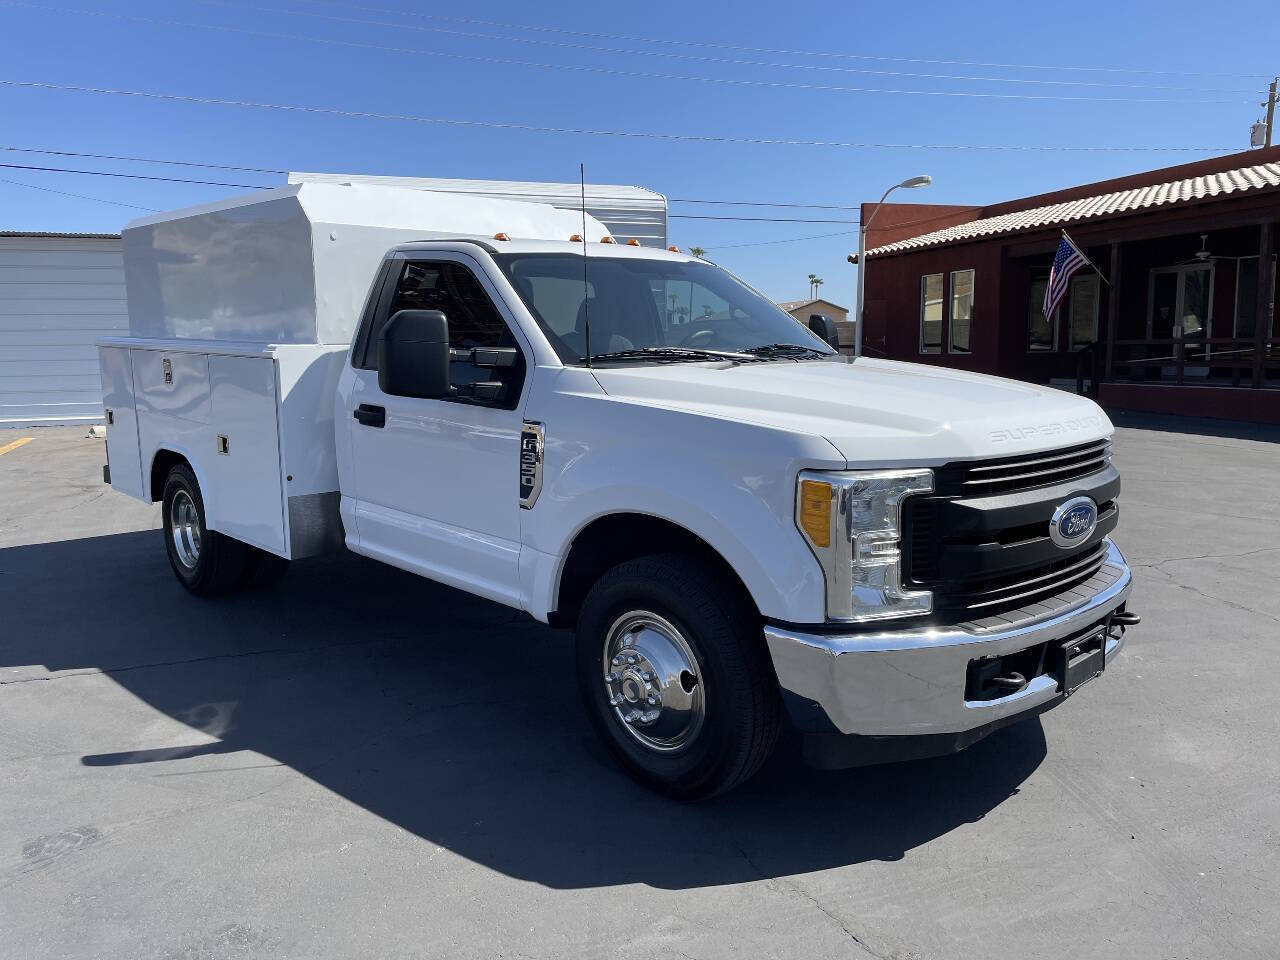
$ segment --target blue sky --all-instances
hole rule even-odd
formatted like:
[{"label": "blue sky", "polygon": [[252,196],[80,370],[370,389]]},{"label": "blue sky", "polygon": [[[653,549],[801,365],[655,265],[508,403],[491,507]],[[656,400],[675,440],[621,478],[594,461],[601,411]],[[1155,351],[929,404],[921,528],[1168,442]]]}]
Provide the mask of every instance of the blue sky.
[{"label": "blue sky", "polygon": [[[1280,71],[1272,2],[1237,2],[1226,17],[1201,2],[1079,4],[957,3],[786,5],[750,0],[738,3],[451,4],[402,0],[184,0],[96,3],[91,0],[0,0],[0,79],[529,125],[750,138],[920,144],[1244,148],[1269,76]],[[176,102],[0,85],[0,145],[273,168],[487,179],[574,180],[583,161],[590,181],[641,184],[676,198],[854,205],[908,175],[930,173],[935,186],[902,197],[925,202],[983,203],[1199,158],[1211,152],[1005,152],[940,149],[874,149],[677,141],[541,133]],[[784,243],[772,241],[855,230],[850,224],[672,219],[671,241],[708,248],[713,258],[779,299],[804,297],[810,271],[825,277],[824,296],[852,307],[855,273],[844,260],[857,235]],[[139,210],[0,183],[0,229],[116,231]],[[162,210],[212,200],[240,189],[1,169],[2,179]],[[280,183],[278,176],[0,151],[0,162],[260,184]],[[853,220],[853,211],[673,204],[672,214]],[[943,95],[856,92],[822,87],[932,91]],[[1020,64],[1017,68],[913,60]],[[1105,69],[1033,69],[1024,65]]]}]

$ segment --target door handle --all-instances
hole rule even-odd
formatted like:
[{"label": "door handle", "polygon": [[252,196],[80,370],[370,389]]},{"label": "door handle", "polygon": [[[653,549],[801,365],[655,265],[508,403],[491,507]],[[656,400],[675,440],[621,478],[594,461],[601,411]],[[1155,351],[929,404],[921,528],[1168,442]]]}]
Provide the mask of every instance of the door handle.
[{"label": "door handle", "polygon": [[363,425],[380,428],[385,427],[386,414],[385,407],[361,403],[353,413],[354,418]]}]

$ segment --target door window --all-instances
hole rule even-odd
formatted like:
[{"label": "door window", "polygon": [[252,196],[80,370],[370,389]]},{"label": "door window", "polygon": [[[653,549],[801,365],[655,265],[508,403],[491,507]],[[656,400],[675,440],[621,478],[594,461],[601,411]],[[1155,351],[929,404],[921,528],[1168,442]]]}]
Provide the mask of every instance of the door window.
[{"label": "door window", "polygon": [[1180,336],[1186,339],[1202,339],[1211,335],[1212,268],[1207,265],[1189,265],[1180,267],[1158,269],[1152,272],[1149,323],[1149,335],[1157,340]]},{"label": "door window", "polygon": [[[372,370],[377,369],[377,343],[382,329],[388,320],[402,309],[437,310],[443,312],[448,322],[451,347],[461,350],[482,347],[515,347],[518,361],[513,367],[500,368],[478,367],[468,361],[454,361],[451,365],[451,380],[457,386],[486,380],[504,383],[502,397],[496,401],[483,401],[484,405],[511,409],[516,406],[523,380],[524,360],[517,341],[499,312],[473,273],[457,261],[407,261],[401,267],[387,309],[378,311],[371,324],[361,367]],[[456,402],[482,402],[459,397]]]}]

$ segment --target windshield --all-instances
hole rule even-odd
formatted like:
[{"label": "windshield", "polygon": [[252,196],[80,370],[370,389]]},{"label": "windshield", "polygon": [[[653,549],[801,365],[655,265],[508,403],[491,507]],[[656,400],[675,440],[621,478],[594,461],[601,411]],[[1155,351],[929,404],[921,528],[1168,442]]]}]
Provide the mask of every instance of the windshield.
[{"label": "windshield", "polygon": [[623,258],[588,258],[584,298],[584,258],[578,254],[504,254],[495,257],[564,363],[582,363],[586,350],[586,320],[590,321],[591,352],[594,359],[616,354],[619,361],[644,362],[676,354],[675,348],[696,359],[695,351],[734,353],[795,344],[802,355],[836,355],[828,345],[782,309],[723,270],[709,263]]}]

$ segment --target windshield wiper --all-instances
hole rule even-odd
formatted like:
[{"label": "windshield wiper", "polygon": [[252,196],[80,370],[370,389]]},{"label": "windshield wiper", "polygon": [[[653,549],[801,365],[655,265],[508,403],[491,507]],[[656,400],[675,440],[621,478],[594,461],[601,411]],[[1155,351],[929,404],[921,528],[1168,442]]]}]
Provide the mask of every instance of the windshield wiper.
[{"label": "windshield wiper", "polygon": [[749,353],[685,347],[664,346],[635,348],[590,355],[591,361],[604,361],[642,359],[673,362],[688,361],[726,360],[753,360],[759,358]]},{"label": "windshield wiper", "polygon": [[815,347],[791,343],[773,343],[744,349],[744,353],[760,358],[782,357],[793,358],[814,356],[823,358],[832,355]]}]

